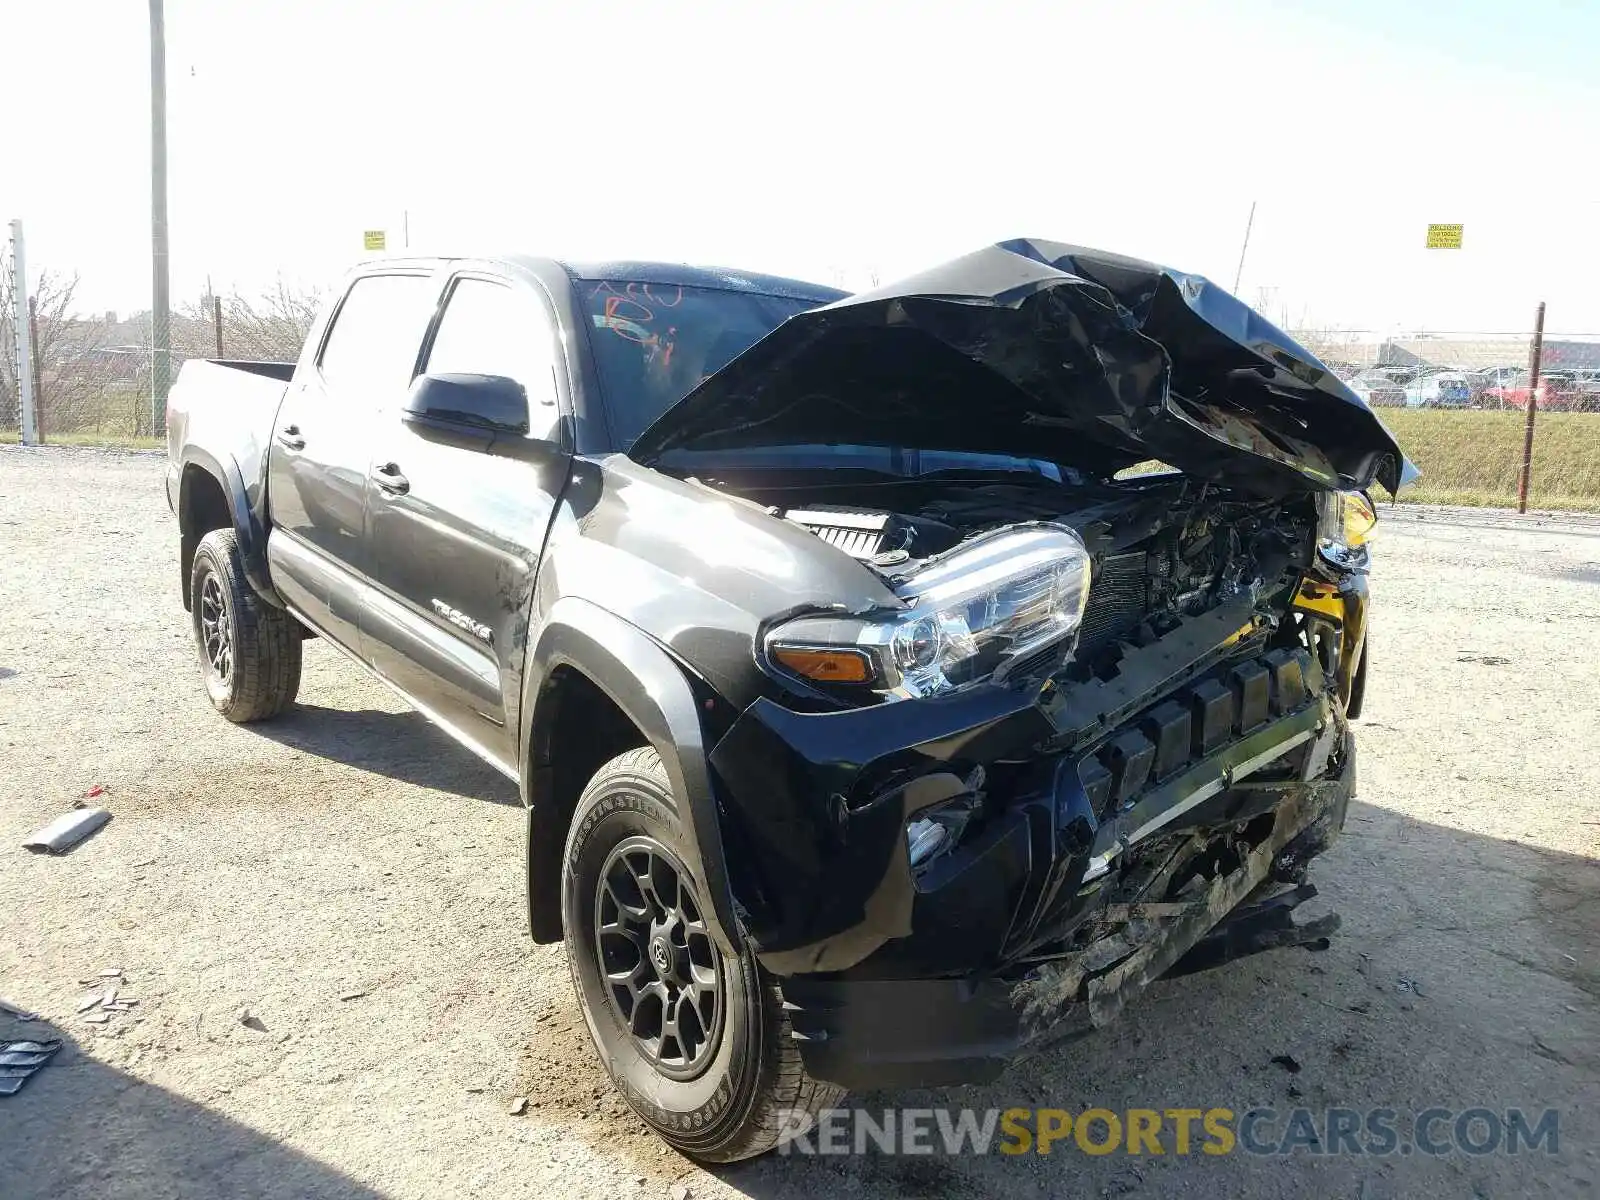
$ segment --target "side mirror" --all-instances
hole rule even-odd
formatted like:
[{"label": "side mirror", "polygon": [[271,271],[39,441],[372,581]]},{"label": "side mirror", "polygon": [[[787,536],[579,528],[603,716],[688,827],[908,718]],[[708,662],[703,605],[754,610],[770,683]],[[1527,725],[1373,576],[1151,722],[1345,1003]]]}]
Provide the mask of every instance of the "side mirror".
[{"label": "side mirror", "polygon": [[525,436],[529,432],[528,402],[523,386],[509,377],[472,374],[424,374],[414,381],[401,412],[401,419],[421,432],[443,435],[450,440],[462,440],[486,448],[495,439]]}]

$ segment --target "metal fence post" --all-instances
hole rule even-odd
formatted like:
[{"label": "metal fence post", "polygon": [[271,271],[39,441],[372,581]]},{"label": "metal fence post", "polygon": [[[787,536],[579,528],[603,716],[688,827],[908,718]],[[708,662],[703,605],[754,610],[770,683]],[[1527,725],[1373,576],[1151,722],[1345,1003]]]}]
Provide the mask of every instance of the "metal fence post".
[{"label": "metal fence post", "polygon": [[12,220],[11,226],[14,314],[13,330],[16,356],[16,381],[19,397],[20,441],[26,445],[36,445],[39,441],[35,410],[34,382],[35,368],[31,332],[22,220]]},{"label": "metal fence post", "polygon": [[1534,433],[1546,302],[1540,301],[1537,308],[1534,333],[1530,356],[1530,378],[1525,422],[1523,454],[1518,493],[1518,513],[1523,514],[1527,513],[1534,439]]},{"label": "metal fence post", "polygon": [[37,315],[37,295],[28,297],[29,342],[32,353],[32,376],[36,433],[41,444],[47,439],[47,408],[42,376],[42,362]]}]

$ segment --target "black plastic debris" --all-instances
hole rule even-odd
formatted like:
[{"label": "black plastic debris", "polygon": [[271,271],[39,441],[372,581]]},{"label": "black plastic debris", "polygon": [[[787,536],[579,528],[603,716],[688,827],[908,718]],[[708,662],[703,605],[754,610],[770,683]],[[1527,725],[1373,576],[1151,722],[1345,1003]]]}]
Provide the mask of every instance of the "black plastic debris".
[{"label": "black plastic debris", "polygon": [[24,848],[37,853],[60,854],[74,847],[106,824],[112,818],[109,810],[102,808],[83,808],[64,814],[37,831],[23,843]]},{"label": "black plastic debris", "polygon": [[1298,1074],[1302,1068],[1298,1060],[1288,1054],[1280,1054],[1272,1057],[1270,1061],[1292,1074]]},{"label": "black plastic debris", "polygon": [[38,1040],[25,1040],[0,1043],[0,1096],[14,1095],[32,1075],[42,1067],[63,1046],[60,1039]]}]

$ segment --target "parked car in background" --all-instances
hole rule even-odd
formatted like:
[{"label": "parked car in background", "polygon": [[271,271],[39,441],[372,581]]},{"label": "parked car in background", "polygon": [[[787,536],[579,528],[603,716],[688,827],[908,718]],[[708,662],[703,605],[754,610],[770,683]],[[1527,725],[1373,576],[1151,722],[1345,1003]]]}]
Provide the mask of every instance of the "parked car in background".
[{"label": "parked car in background", "polygon": [[1500,406],[1497,390],[1526,382],[1527,370],[1519,367],[1497,366],[1483,368],[1468,374],[1474,404],[1491,407]]},{"label": "parked car in background", "polygon": [[1600,370],[1587,369],[1572,372],[1575,394],[1573,398],[1572,406],[1575,411],[1600,412]]},{"label": "parked car in background", "polygon": [[1400,407],[1406,403],[1406,393],[1404,387],[1385,375],[1376,373],[1363,373],[1347,380],[1346,385],[1372,407]]},{"label": "parked car in background", "polygon": [[1465,374],[1457,372],[1439,372],[1420,377],[1404,386],[1404,405],[1411,408],[1449,407],[1464,408],[1470,406],[1472,399],[1472,389]]},{"label": "parked car in background", "polygon": [[[1595,407],[1600,397],[1585,393],[1573,373],[1557,372],[1541,375],[1538,386],[1537,404],[1539,408],[1548,411],[1575,411]],[[1528,402],[1530,381],[1525,374],[1515,385],[1490,389],[1485,394],[1485,401],[1495,407],[1525,409]]]}]

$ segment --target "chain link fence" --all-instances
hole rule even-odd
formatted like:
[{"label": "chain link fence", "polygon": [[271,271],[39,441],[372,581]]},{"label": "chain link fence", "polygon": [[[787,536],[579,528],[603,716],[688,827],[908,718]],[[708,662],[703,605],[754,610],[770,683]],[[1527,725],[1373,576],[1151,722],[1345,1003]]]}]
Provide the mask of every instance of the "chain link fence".
[{"label": "chain link fence", "polygon": [[[153,428],[151,312],[88,312],[78,300],[80,276],[29,262],[26,310],[30,331],[35,421],[41,440],[130,442],[163,436],[164,430]],[[320,293],[279,283],[259,294],[205,295],[173,307],[170,338],[173,379],[185,360],[196,358],[291,361],[296,359],[322,300]],[[18,380],[16,278],[13,257],[8,253],[0,271],[0,382],[0,433],[15,434],[21,425],[21,391]]]},{"label": "chain link fence", "polygon": [[1529,499],[1535,507],[1600,510],[1600,335],[1547,333],[1540,343],[1538,381],[1532,377],[1533,321],[1526,332],[1457,331],[1401,334],[1349,329],[1299,328],[1293,335],[1377,410],[1424,475],[1406,498],[1433,502],[1511,507],[1518,504],[1531,398],[1535,409],[1533,451],[1529,467]]}]

